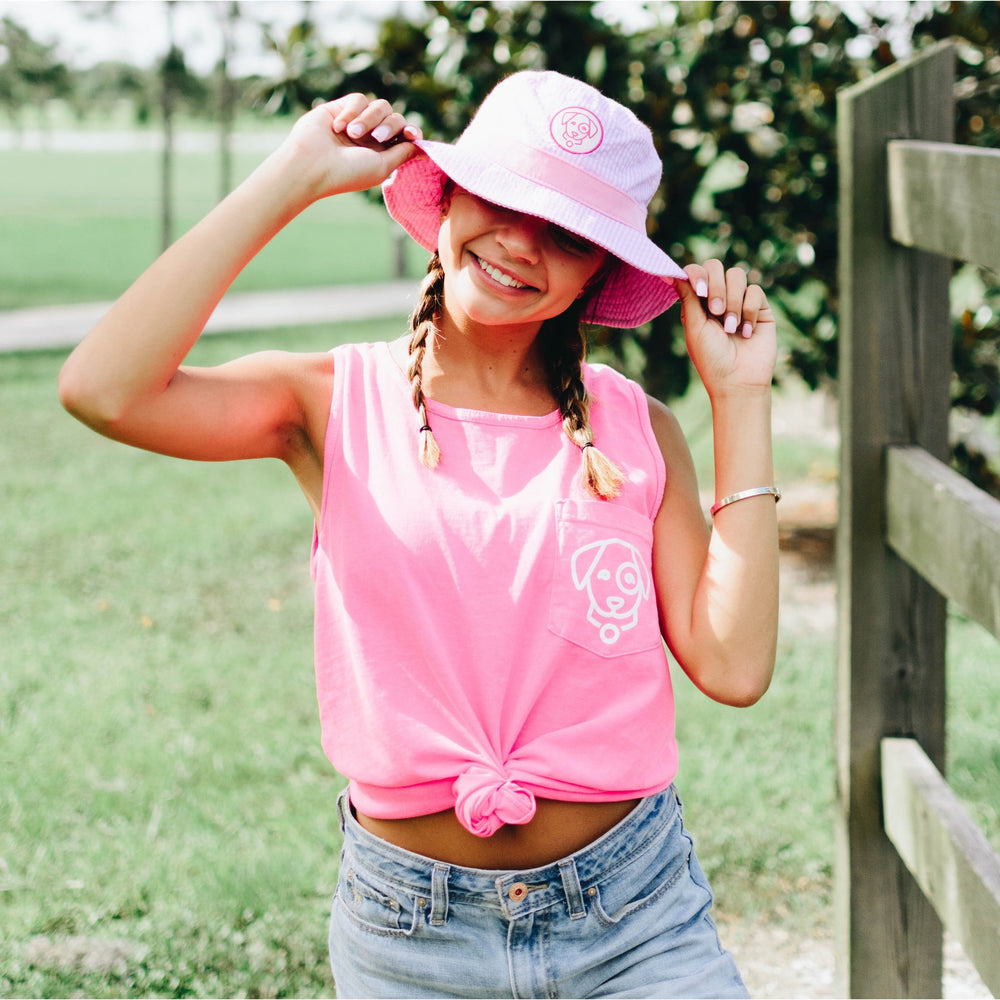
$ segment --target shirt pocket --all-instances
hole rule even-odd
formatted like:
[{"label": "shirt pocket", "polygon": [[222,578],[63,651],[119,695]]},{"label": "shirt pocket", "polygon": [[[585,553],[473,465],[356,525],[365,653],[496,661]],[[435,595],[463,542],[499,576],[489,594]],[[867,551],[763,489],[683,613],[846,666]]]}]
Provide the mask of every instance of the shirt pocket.
[{"label": "shirt pocket", "polygon": [[662,643],[651,571],[652,525],[648,518],[628,508],[603,501],[562,500],[555,505],[557,540],[549,616],[549,631],[601,657],[619,657],[658,647]]}]

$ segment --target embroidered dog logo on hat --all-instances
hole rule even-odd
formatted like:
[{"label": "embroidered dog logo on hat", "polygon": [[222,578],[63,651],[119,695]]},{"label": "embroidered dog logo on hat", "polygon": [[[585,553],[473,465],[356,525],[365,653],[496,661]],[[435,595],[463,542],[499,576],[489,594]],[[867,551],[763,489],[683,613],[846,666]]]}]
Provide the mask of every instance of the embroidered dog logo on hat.
[{"label": "embroidered dog logo on hat", "polygon": [[649,596],[651,583],[648,570],[635,546],[621,539],[609,539],[584,545],[573,554],[571,565],[574,585],[578,591],[586,589],[589,598],[588,621],[599,629],[600,638],[606,644],[611,645],[617,642],[623,632],[637,626],[640,606]]},{"label": "embroidered dog logo on hat", "polygon": [[550,123],[550,134],[558,146],[568,152],[576,154],[583,154],[593,152],[600,146],[604,136],[603,126],[597,116],[584,108],[570,107],[561,110],[554,115]]}]

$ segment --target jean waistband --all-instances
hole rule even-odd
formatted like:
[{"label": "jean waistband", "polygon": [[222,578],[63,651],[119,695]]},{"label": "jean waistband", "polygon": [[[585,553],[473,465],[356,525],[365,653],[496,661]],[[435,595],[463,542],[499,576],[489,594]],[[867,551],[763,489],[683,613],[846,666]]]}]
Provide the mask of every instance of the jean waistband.
[{"label": "jean waistband", "polygon": [[424,893],[435,899],[468,895],[479,897],[482,902],[494,901],[511,919],[549,905],[558,900],[566,900],[571,916],[585,916],[584,897],[590,885],[608,878],[646,852],[671,826],[680,813],[680,801],[671,785],[662,792],[646,797],[617,825],[592,843],[567,857],[537,868],[518,870],[484,870],[446,864],[408,851],[382,840],[363,828],[351,812],[346,791],[337,799],[340,825],[345,837],[345,850],[351,862],[370,865],[381,875],[417,894]]}]

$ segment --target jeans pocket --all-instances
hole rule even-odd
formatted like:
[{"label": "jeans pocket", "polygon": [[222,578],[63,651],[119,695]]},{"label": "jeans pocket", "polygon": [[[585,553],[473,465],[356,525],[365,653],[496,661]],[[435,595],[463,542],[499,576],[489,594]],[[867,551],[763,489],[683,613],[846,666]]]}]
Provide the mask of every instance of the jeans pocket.
[{"label": "jeans pocket", "polygon": [[335,894],[333,910],[335,917],[338,909],[356,925],[371,933],[388,937],[411,936],[417,928],[422,918],[421,899],[373,877],[354,868],[350,867],[342,870]]},{"label": "jeans pocket", "polygon": [[549,629],[557,635],[600,656],[617,657],[654,648],[662,642],[651,573],[652,525],[648,518],[622,505],[601,501],[563,500],[556,504],[557,544],[549,614]]},{"label": "jeans pocket", "polygon": [[678,817],[656,851],[651,851],[623,869],[612,878],[594,887],[593,906],[595,915],[600,922],[610,926],[619,924],[636,914],[657,908],[657,921],[662,928],[681,926],[712,907],[712,895],[695,857],[691,840],[683,828]]}]

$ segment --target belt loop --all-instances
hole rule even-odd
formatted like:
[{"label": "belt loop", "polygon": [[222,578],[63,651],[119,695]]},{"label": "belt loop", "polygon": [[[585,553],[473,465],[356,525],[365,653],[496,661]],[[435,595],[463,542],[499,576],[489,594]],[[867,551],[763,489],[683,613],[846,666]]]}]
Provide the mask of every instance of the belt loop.
[{"label": "belt loop", "polygon": [[571,919],[580,919],[586,916],[584,901],[578,874],[574,860],[570,858],[559,862],[560,875]]},{"label": "belt loop", "polygon": [[348,790],[346,789],[337,797],[337,806],[339,827],[342,834],[346,833],[346,819],[348,796]]},{"label": "belt loop", "polygon": [[429,923],[433,926],[441,926],[445,924],[448,916],[448,880],[450,872],[450,866],[442,863],[435,863],[432,874],[431,895],[431,910]]}]

